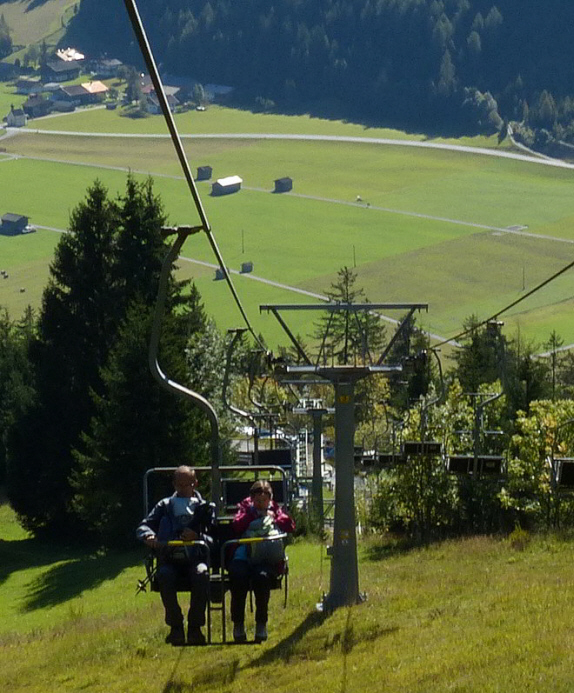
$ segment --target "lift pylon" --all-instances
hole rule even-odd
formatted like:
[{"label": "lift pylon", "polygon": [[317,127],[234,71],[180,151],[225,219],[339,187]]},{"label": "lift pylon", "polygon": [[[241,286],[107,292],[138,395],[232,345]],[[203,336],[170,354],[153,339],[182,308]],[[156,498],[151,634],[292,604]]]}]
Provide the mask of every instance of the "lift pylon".
[{"label": "lift pylon", "polygon": [[[389,365],[382,363],[388,352],[388,347],[376,362],[367,364],[339,365],[326,365],[314,364],[285,322],[279,312],[289,310],[349,311],[356,314],[362,311],[369,312],[380,310],[409,310],[411,315],[415,309],[428,309],[428,304],[373,304],[327,303],[314,304],[261,305],[259,310],[273,313],[288,335],[296,350],[305,363],[301,365],[280,364],[279,368],[285,373],[300,376],[311,374],[331,382],[335,390],[335,511],[330,588],[321,605],[323,610],[330,611],[342,606],[350,606],[361,602],[364,598],[359,589],[354,488],[354,445],[355,423],[354,411],[356,382],[375,373],[389,374],[402,371],[402,364]],[[398,329],[402,329],[404,320]]]}]

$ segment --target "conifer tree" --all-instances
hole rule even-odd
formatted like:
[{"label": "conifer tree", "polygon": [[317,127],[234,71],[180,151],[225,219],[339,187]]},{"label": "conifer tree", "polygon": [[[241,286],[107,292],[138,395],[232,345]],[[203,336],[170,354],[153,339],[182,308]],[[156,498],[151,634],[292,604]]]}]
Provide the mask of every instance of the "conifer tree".
[{"label": "conifer tree", "polygon": [[[379,351],[384,341],[385,328],[378,317],[368,312],[357,312],[344,310],[331,312],[317,320],[315,338],[324,342],[322,358],[324,362],[332,359],[335,363],[346,364],[357,362],[365,363]],[[357,279],[357,273],[345,266],[337,272],[337,279],[326,293],[331,302],[343,304],[367,303],[364,290],[355,286]]]},{"label": "conifer tree", "polygon": [[104,186],[97,181],[87,192],[86,200],[80,203],[71,214],[69,232],[62,236],[56,250],[47,287],[44,291],[37,335],[31,342],[29,354],[35,377],[35,403],[16,421],[11,441],[8,487],[10,501],[28,529],[38,531],[49,528],[56,533],[64,533],[69,523],[69,503],[71,495],[68,479],[73,463],[71,450],[91,415],[90,388],[99,389],[99,369],[105,360],[115,334],[115,316],[109,312],[116,296],[110,271],[113,255],[113,231],[117,218],[115,209]]},{"label": "conifer tree", "polygon": [[29,402],[32,393],[31,370],[27,355],[27,347],[34,331],[34,317],[32,309],[28,308],[23,317],[18,323],[11,320],[6,310],[0,311],[0,484],[4,483],[6,474],[7,450],[8,433],[15,420]]},{"label": "conifer tree", "polygon": [[[130,305],[107,365],[102,371],[102,394],[92,393],[95,411],[89,428],[74,454],[77,464],[72,476],[74,490],[73,507],[89,529],[107,546],[133,543],[133,531],[143,513],[141,494],[143,475],[147,469],[160,466],[177,466],[181,464],[206,465],[209,460],[209,434],[207,421],[190,403],[161,388],[149,372],[147,356],[152,317],[151,307],[137,300]],[[185,315],[167,316],[162,329],[161,362],[171,378],[185,383],[186,375],[184,330],[175,328],[172,323],[186,321]],[[192,317],[202,323],[205,317],[201,304],[196,300],[189,308]]]},{"label": "conifer tree", "polygon": [[[139,184],[129,175],[124,196],[111,201],[107,191],[98,181],[88,190],[86,199],[72,212],[69,232],[61,238],[50,270],[51,276],[44,294],[37,335],[30,345],[30,358],[34,370],[36,389],[34,403],[17,421],[11,438],[8,489],[10,500],[27,528],[35,531],[46,530],[61,534],[69,529],[75,520],[71,502],[73,491],[70,481],[78,464],[72,450],[81,448],[81,434],[88,430],[98,396],[103,396],[106,385],[102,379],[102,372],[116,343],[118,332],[134,300],[148,309],[154,300],[164,249],[160,231],[165,219],[160,200],[154,195],[151,181]],[[170,302],[172,306],[179,305],[183,284],[171,281]],[[178,325],[181,340],[187,339],[187,326]],[[144,369],[148,359],[140,352]]]}]

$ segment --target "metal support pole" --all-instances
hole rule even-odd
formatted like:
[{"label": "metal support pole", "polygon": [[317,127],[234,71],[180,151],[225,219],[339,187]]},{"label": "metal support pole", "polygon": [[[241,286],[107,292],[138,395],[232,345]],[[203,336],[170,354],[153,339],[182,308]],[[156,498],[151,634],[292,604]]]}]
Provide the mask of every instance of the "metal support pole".
[{"label": "metal support pole", "polygon": [[322,420],[323,410],[312,411],[313,421],[313,433],[314,437],[313,444],[313,462],[312,485],[312,506],[319,529],[322,533],[324,526],[323,489],[322,466],[322,451],[321,447],[322,425]]},{"label": "metal support pole", "polygon": [[211,436],[212,499],[215,503],[218,512],[221,504],[221,474],[220,470],[221,458],[219,423],[216,411],[209,401],[200,394],[171,379],[164,373],[159,364],[158,355],[162,323],[167,295],[170,272],[174,263],[189,232],[178,232],[176,239],[163,261],[157,297],[154,309],[152,329],[148,354],[148,361],[151,372],[160,385],[170,392],[186,398],[201,409],[207,416],[210,424]]},{"label": "metal support pole", "polygon": [[324,602],[324,608],[329,611],[339,607],[355,605],[361,601],[359,589],[355,511],[354,488],[354,400],[355,378],[341,378],[335,380],[335,467],[336,471],[335,502],[336,511],[335,515],[331,570],[330,591]]}]

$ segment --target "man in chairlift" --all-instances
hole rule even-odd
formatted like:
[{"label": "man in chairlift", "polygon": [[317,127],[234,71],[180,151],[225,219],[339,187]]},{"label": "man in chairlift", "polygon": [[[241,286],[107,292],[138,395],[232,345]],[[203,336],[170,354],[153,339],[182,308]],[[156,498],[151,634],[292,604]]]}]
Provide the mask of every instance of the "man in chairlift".
[{"label": "man in chairlift", "polygon": [[192,645],[203,645],[206,641],[201,629],[205,624],[205,613],[209,591],[209,576],[206,551],[199,546],[190,546],[173,548],[166,546],[166,542],[176,540],[205,542],[210,550],[213,543],[212,534],[213,519],[211,506],[204,500],[196,489],[197,483],[195,471],[187,466],[180,466],[175,470],[173,478],[175,494],[159,501],[138,527],[136,533],[138,538],[158,554],[158,567],[157,576],[161,598],[165,611],[165,621],[171,630],[165,641],[175,646],[186,645],[183,614],[177,599],[178,583],[184,582],[191,592],[188,619],[187,644]]}]

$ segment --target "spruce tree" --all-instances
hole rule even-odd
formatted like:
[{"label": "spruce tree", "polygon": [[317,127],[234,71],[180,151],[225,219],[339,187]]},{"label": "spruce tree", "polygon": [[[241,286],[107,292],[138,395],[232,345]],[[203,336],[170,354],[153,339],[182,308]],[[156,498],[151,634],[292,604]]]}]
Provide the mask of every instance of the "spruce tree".
[{"label": "spruce tree", "polygon": [[6,310],[0,311],[0,484],[5,482],[6,474],[8,433],[15,420],[28,404],[32,395],[32,374],[27,355],[28,344],[33,334],[34,326],[34,317],[32,309],[28,308],[21,320],[17,323],[11,320]]},{"label": "spruce tree", "polygon": [[[88,430],[74,454],[77,462],[72,481],[75,491],[73,506],[88,528],[107,546],[133,543],[134,528],[143,515],[141,495],[143,476],[147,469],[160,466],[177,466],[181,464],[206,465],[209,460],[209,432],[206,420],[191,404],[160,387],[149,371],[147,357],[152,317],[151,307],[136,300],[131,304],[106,367],[102,371],[102,394],[92,393],[95,412]],[[172,379],[185,383],[185,341],[182,337],[183,329],[174,328],[173,322],[185,321],[185,316],[170,316],[164,321],[160,361]],[[191,311],[204,312],[199,303],[189,307]]]},{"label": "spruce tree", "polygon": [[[368,363],[370,355],[371,360],[375,360],[384,341],[385,328],[377,316],[366,311],[357,312],[341,309],[343,310],[330,312],[319,319],[316,324],[316,330],[314,336],[320,343],[324,341],[322,357],[323,363],[332,360],[336,363],[348,365],[357,362]],[[364,290],[355,286],[357,279],[357,273],[345,266],[337,272],[337,279],[326,293],[331,302],[343,304],[367,303]]]},{"label": "spruce tree", "polygon": [[37,334],[30,344],[29,355],[35,378],[35,401],[16,422],[11,435],[8,492],[12,505],[20,516],[25,527],[33,531],[48,530],[58,534],[66,533],[70,526],[69,504],[71,493],[68,479],[73,465],[71,450],[89,421],[92,413],[90,389],[100,389],[99,369],[104,362],[115,335],[117,317],[110,312],[117,295],[115,291],[110,270],[113,258],[114,229],[117,219],[115,207],[109,200],[107,190],[97,181],[87,192],[87,198],[71,213],[69,231],[60,238],[50,270],[50,279],[44,292]]},{"label": "spruce tree", "polygon": [[[8,491],[11,502],[28,529],[62,534],[74,527],[76,520],[71,504],[74,491],[70,483],[77,467],[76,448],[82,453],[82,433],[88,431],[98,399],[109,385],[102,378],[102,370],[107,364],[123,323],[134,302],[142,306],[142,321],[147,321],[147,311],[154,301],[162,260],[166,251],[159,231],[166,221],[161,202],[154,194],[151,180],[139,184],[129,175],[124,194],[116,200],[111,200],[106,189],[98,181],[88,190],[86,199],[71,214],[69,232],[61,238],[50,271],[51,276],[44,294],[37,335],[30,345],[30,357],[35,377],[36,389],[34,402],[17,421],[11,437],[11,455]],[[184,284],[171,280],[168,310],[180,306]],[[182,315],[174,327],[181,341],[182,359],[188,331]],[[143,366],[147,370],[147,356],[140,350]]]}]

